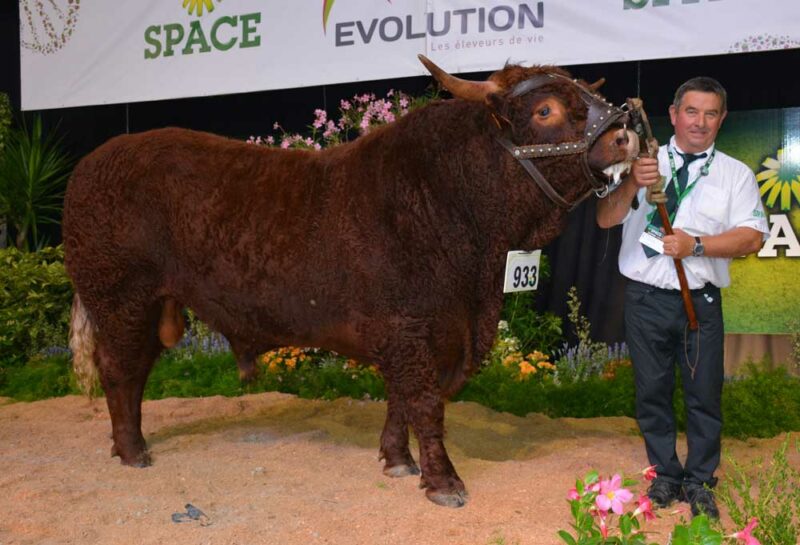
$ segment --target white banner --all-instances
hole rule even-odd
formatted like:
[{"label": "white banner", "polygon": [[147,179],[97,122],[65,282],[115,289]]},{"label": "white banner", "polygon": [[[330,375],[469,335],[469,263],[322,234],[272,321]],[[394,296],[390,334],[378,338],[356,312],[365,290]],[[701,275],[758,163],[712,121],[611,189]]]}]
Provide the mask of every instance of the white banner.
[{"label": "white banner", "polygon": [[20,0],[22,108],[28,110],[224,94],[411,76],[427,74],[416,58],[422,52],[451,73],[496,70],[508,61],[526,64],[581,64],[757,51],[800,47],[800,0],[356,0],[135,0]]}]

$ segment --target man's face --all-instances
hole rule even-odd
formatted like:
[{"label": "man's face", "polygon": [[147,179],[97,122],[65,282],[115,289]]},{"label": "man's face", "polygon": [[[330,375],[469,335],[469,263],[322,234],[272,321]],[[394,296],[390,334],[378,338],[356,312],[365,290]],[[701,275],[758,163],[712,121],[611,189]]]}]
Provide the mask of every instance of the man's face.
[{"label": "man's face", "polygon": [[714,141],[718,132],[727,113],[721,110],[721,99],[717,94],[698,91],[688,91],[683,95],[679,109],[672,105],[669,109],[671,121],[675,131],[676,141],[679,148],[688,153],[699,153],[709,148]]}]

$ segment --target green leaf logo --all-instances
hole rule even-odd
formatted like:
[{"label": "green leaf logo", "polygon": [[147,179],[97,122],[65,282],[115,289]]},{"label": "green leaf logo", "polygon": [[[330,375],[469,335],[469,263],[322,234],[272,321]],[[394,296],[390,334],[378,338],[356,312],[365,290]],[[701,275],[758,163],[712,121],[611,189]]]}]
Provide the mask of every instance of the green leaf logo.
[{"label": "green leaf logo", "polygon": [[326,34],[327,28],[327,23],[330,12],[334,4],[335,0],[323,0],[323,29]]}]

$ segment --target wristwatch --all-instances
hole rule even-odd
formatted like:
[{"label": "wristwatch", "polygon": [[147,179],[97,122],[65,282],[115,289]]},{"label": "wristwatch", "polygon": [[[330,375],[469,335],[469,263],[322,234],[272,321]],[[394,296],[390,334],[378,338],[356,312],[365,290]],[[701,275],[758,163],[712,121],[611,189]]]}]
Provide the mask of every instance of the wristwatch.
[{"label": "wristwatch", "polygon": [[694,246],[692,250],[692,256],[697,257],[704,255],[704,246],[699,236],[695,236],[695,242]]}]

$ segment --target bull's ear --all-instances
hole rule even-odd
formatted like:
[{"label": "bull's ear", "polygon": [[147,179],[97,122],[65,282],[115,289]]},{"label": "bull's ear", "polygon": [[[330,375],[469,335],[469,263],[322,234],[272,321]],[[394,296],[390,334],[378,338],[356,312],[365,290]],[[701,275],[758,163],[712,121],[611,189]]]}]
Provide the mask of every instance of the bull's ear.
[{"label": "bull's ear", "polygon": [[484,102],[489,110],[494,121],[501,130],[506,126],[510,126],[512,124],[504,114],[505,109],[505,100],[497,93],[490,93],[485,97]]},{"label": "bull's ear", "polygon": [[420,54],[418,58],[440,85],[451,93],[454,97],[472,101],[484,101],[488,94],[496,92],[500,90],[499,86],[493,81],[486,81],[480,82],[464,80],[451,75],[443,70],[425,56]]},{"label": "bull's ear", "polygon": [[596,81],[588,86],[589,88],[592,92],[596,92],[605,82],[605,78],[601,78]]}]

